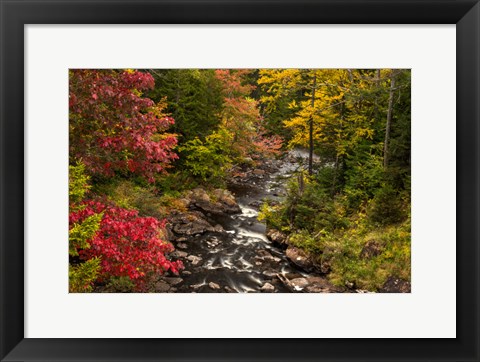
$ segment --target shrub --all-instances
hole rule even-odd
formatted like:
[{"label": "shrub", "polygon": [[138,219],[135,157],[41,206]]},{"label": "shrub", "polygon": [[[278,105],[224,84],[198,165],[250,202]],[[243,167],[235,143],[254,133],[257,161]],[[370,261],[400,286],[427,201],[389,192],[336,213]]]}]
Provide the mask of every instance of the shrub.
[{"label": "shrub", "polygon": [[152,217],[140,217],[138,210],[129,210],[115,205],[111,202],[106,202],[84,199],[88,188],[88,178],[84,174],[84,165],[70,166],[70,188],[69,243],[70,266],[69,273],[69,291],[74,292],[87,292],[92,290],[92,286],[95,281],[107,281],[112,277],[129,277],[135,284],[136,290],[142,290],[146,279],[152,274],[162,274],[168,271],[176,273],[183,267],[181,261],[169,261],[164,254],[173,251],[173,245],[161,239],[165,224]]},{"label": "shrub", "polygon": [[311,232],[326,231],[332,231],[338,228],[342,228],[347,226],[348,221],[345,216],[345,211],[341,202],[332,198],[329,191],[313,179],[305,178],[303,187],[299,186],[298,181],[294,181],[290,183],[285,207],[292,227],[301,230],[303,229]]},{"label": "shrub", "polygon": [[261,206],[259,212],[258,217],[257,217],[259,221],[265,221],[267,227],[279,230],[285,231],[287,224],[286,216],[285,214],[285,210],[282,206],[276,205],[271,205],[267,199]]},{"label": "shrub", "polygon": [[[411,242],[410,223],[406,222],[393,226],[371,228],[364,220],[358,227],[347,232],[332,237],[327,243],[334,243],[335,247],[332,257],[332,271],[328,276],[334,284],[343,286],[348,282],[354,284],[356,288],[365,289],[373,291],[380,289],[388,278],[392,276],[409,281],[411,276]],[[368,242],[373,240],[382,247],[379,254],[368,257],[362,256],[362,251]]]},{"label": "shrub", "polygon": [[100,258],[96,257],[86,261],[77,265],[69,265],[69,292],[73,293],[88,292],[92,291],[92,286],[94,282],[97,278],[100,270]]},{"label": "shrub", "polygon": [[106,285],[107,291],[111,292],[126,293],[134,292],[136,287],[135,283],[128,277],[126,276],[124,277],[112,277]]},{"label": "shrub", "polygon": [[164,254],[174,251],[173,244],[160,239],[159,235],[166,224],[152,217],[139,217],[137,210],[128,210],[111,205],[106,205],[97,201],[90,200],[82,202],[82,208],[70,214],[70,224],[72,225],[83,221],[95,214],[103,214],[99,230],[90,241],[91,248],[79,250],[81,260],[89,260],[96,257],[101,257],[101,278],[106,280],[113,276],[118,277],[127,276],[136,283],[137,289],[141,289],[147,275],[151,273],[162,274],[168,271],[175,273],[184,266],[180,261],[169,261]]},{"label": "shrub", "polygon": [[289,240],[289,244],[305,250],[310,254],[319,254],[323,253],[324,246],[321,241],[321,238],[313,236],[311,233],[306,230],[300,230],[290,236]]},{"label": "shrub", "polygon": [[345,193],[347,197],[348,206],[352,210],[356,210],[374,196],[377,189],[381,187],[381,184],[385,177],[382,161],[382,157],[377,155],[367,155],[365,160],[358,160],[352,159],[347,161],[348,169],[346,173],[346,178]]},{"label": "shrub", "polygon": [[[71,261],[75,260],[75,263],[69,263],[69,292],[91,292],[93,284],[97,278],[100,268],[100,258],[93,258],[82,263],[78,261],[79,250],[85,250],[91,248],[90,241],[96,234],[100,227],[100,222],[102,218],[102,213],[90,215],[81,221],[70,223],[69,232],[69,253]],[[83,209],[78,204],[85,196],[89,189],[88,182],[89,178],[84,174],[85,168],[82,163],[69,167],[69,184],[70,216]]]},{"label": "shrub", "polygon": [[233,138],[232,134],[224,128],[220,128],[219,130],[211,134],[203,141],[198,138],[188,141],[184,146],[180,147],[180,151],[184,153],[186,158],[185,164],[192,175],[200,177],[204,181],[209,181],[225,177],[227,168],[228,169],[232,161],[230,155]]},{"label": "shrub", "polygon": [[405,220],[406,214],[402,208],[402,201],[398,192],[390,185],[386,184],[376,192],[372,201],[371,201],[367,210],[369,218],[372,221],[379,224],[386,225],[398,222]]}]

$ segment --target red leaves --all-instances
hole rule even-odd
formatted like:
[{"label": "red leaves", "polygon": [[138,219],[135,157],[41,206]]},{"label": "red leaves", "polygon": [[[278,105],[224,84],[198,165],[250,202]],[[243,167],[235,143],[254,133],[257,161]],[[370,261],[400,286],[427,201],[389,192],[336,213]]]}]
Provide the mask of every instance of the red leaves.
[{"label": "red leaves", "polygon": [[168,271],[175,273],[184,268],[181,261],[169,261],[164,254],[174,251],[173,245],[159,237],[160,232],[165,226],[165,221],[160,221],[151,217],[139,217],[136,210],[128,210],[118,207],[107,205],[97,201],[90,200],[82,203],[80,210],[71,212],[69,216],[70,228],[75,223],[79,223],[89,216],[103,212],[103,216],[98,233],[89,241],[91,248],[79,251],[81,258],[87,260],[97,256],[101,258],[101,264],[103,277],[120,276],[127,276],[137,282],[137,287],[141,286],[146,276],[153,274],[162,274]]},{"label": "red leaves", "polygon": [[216,77],[222,84],[224,96],[224,108],[222,114],[224,125],[234,136],[236,141],[232,148],[234,153],[242,157],[248,156],[253,158],[257,158],[261,156],[271,156],[277,154],[282,146],[282,139],[277,136],[267,136],[265,131],[262,125],[262,121],[258,107],[258,102],[253,99],[249,98],[250,92],[256,87],[245,83],[245,77],[251,73],[251,70],[245,69],[238,70],[216,70]]},{"label": "red leaves", "polygon": [[164,133],[174,122],[173,118],[165,116],[162,112],[165,105],[155,103],[151,100],[142,96],[142,91],[153,88],[154,80],[150,74],[137,71],[95,70],[71,70],[70,75],[70,94],[69,98],[70,116],[70,154],[72,158],[82,160],[91,174],[111,176],[117,172],[124,173],[128,172],[138,174],[152,181],[156,173],[163,172],[177,156],[173,150],[177,143],[175,135],[164,135]]}]

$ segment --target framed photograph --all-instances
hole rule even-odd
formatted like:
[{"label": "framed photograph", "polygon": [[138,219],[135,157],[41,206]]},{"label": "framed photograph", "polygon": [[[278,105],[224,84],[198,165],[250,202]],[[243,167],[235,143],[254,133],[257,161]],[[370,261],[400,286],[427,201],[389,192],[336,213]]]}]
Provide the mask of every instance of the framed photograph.
[{"label": "framed photograph", "polygon": [[316,360],[479,361],[479,277],[479,150],[480,6],[477,1],[266,1],[75,1],[0,1],[2,13],[1,65],[1,350],[1,361],[206,360]]}]

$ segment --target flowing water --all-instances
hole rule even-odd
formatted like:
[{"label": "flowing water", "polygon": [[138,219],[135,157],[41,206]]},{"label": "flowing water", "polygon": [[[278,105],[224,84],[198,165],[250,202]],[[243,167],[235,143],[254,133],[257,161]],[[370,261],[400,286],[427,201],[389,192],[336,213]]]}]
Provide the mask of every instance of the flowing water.
[{"label": "flowing water", "polygon": [[177,292],[260,292],[262,287],[266,283],[273,285],[276,292],[291,292],[279,279],[278,274],[285,276],[290,279],[308,275],[286,259],[285,251],[277,247],[265,237],[266,228],[265,224],[257,220],[258,212],[258,206],[267,198],[271,200],[280,201],[284,195],[287,180],[302,164],[301,159],[307,157],[306,153],[300,150],[291,151],[290,155],[277,163],[274,172],[263,175],[247,183],[230,185],[229,190],[234,194],[241,209],[241,214],[214,216],[208,217],[213,225],[220,224],[226,231],[221,233],[211,232],[191,237],[184,245],[188,247],[184,251],[195,257],[185,263],[185,270],[182,274],[183,282],[177,287]]}]

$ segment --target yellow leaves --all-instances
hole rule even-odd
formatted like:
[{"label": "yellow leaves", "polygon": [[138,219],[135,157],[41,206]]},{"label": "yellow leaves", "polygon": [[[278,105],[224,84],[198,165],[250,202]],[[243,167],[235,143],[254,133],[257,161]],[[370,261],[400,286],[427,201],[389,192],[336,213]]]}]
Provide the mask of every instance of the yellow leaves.
[{"label": "yellow leaves", "polygon": [[288,104],[288,108],[290,109],[294,109],[298,107],[298,105],[295,99],[293,101]]},{"label": "yellow leaves", "polygon": [[361,128],[357,128],[355,134],[357,137],[362,138],[372,139],[374,134],[374,130],[370,129]]}]

